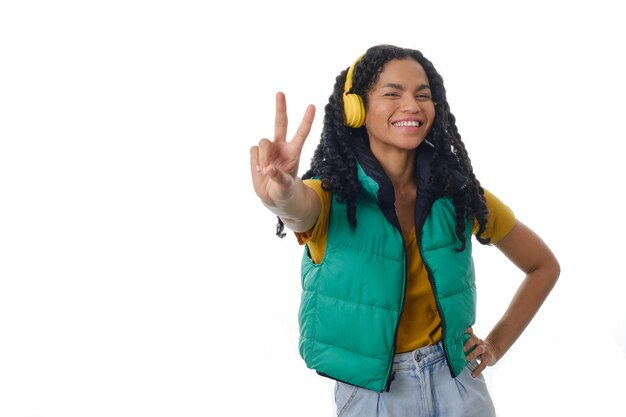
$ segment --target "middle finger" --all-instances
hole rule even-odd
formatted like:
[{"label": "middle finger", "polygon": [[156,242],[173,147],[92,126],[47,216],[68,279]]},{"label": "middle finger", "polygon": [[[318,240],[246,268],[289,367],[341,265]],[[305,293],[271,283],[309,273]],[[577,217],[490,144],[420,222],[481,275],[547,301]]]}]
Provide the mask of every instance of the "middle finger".
[{"label": "middle finger", "polygon": [[275,132],[274,136],[276,141],[286,141],[287,128],[288,124],[288,120],[286,106],[286,99],[284,93],[278,92],[276,95],[276,102],[275,125]]}]

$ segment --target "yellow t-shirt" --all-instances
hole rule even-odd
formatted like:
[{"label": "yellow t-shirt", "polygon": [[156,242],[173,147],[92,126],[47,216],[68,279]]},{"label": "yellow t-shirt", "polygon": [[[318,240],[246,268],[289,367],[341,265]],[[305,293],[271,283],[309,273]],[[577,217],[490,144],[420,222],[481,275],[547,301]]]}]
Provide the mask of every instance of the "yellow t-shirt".
[{"label": "yellow t-shirt", "polygon": [[[438,313],[435,300],[425,267],[418,251],[415,230],[403,236],[407,255],[407,277],[404,306],[398,327],[396,341],[396,352],[400,353],[413,350],[439,342],[442,337],[441,320]],[[304,183],[315,191],[321,200],[321,212],[314,227],[307,232],[295,234],[300,244],[307,244],[313,262],[318,263],[322,261],[326,244],[330,207],[332,198],[331,193],[322,189],[321,180],[305,180]],[[491,243],[496,243],[507,235],[514,225],[515,219],[511,210],[489,191],[485,190],[485,197],[489,214],[486,229],[482,236],[491,239]],[[475,220],[473,230],[474,235],[478,230],[478,224]]]}]

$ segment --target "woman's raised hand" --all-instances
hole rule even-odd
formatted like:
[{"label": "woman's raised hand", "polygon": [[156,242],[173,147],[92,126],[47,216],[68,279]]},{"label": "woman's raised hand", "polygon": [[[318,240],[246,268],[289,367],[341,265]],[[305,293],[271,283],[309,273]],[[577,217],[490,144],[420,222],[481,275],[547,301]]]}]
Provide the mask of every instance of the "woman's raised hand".
[{"label": "woman's raised hand", "polygon": [[299,162],[304,143],[311,129],[315,113],[314,105],[309,105],[299,126],[293,138],[290,142],[286,140],[288,121],[285,95],[280,91],[276,96],[276,108],[274,140],[262,139],[257,146],[253,146],[250,150],[252,179],[255,192],[267,207],[278,207],[284,205],[293,197],[295,192],[294,187],[298,173]]}]

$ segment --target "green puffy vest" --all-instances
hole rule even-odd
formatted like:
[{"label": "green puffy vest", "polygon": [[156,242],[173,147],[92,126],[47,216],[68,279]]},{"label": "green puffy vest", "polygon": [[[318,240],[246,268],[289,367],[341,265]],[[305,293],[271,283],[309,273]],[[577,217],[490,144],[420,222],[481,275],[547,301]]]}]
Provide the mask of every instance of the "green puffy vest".
[{"label": "green puffy vest", "polygon": [[[351,229],[346,219],[346,205],[333,198],[331,205],[329,227],[324,258],[320,264],[313,264],[306,248],[302,260],[302,297],[299,315],[300,331],[299,351],[307,366],[321,374],[343,382],[380,392],[389,385],[394,353],[396,331],[403,305],[406,277],[405,248],[399,228],[385,215],[380,200],[380,185],[363,171],[362,165],[358,165],[358,175],[362,188],[357,203],[357,228]],[[473,262],[471,256],[471,221],[466,221],[466,249],[462,252],[454,251],[461,245],[455,233],[455,211],[450,197],[435,197],[426,190],[418,192],[416,204],[416,229],[419,248],[433,288],[443,328],[443,345],[452,376],[459,375],[467,363],[462,345],[468,337],[465,332],[475,321],[475,290]]]}]

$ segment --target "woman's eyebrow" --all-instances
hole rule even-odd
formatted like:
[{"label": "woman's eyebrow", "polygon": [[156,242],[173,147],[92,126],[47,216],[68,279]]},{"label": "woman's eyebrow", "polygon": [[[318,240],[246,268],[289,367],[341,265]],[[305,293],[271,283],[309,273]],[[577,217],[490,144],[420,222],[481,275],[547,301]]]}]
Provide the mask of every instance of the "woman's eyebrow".
[{"label": "woman's eyebrow", "polygon": [[[380,87],[383,88],[392,88],[403,91],[406,89],[403,85],[396,83],[387,83],[384,85]],[[426,89],[430,89],[430,86],[427,84],[421,84],[414,90],[416,91],[420,91]]]}]

